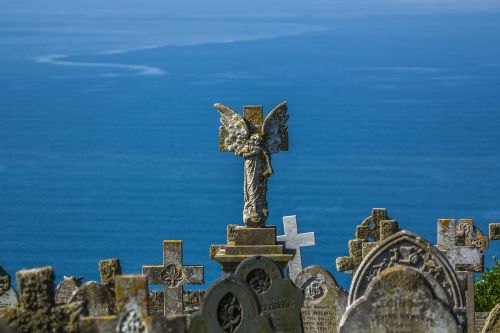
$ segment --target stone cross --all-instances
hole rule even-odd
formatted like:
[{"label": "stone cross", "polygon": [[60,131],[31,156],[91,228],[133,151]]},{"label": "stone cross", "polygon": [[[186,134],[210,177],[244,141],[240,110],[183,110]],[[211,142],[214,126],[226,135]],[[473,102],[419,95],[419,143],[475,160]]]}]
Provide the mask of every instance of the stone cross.
[{"label": "stone cross", "polygon": [[204,266],[183,266],[183,262],[182,257],[183,253],[181,240],[163,240],[163,265],[155,266],[143,266],[143,274],[148,277],[148,282],[152,285],[164,285],[164,315],[175,314],[183,314],[184,310],[183,299],[183,286],[186,284],[204,284]]},{"label": "stone cross", "polygon": [[283,219],[284,231],[285,235],[277,236],[277,240],[280,242],[285,242],[285,248],[288,250],[294,250],[295,252],[293,260],[288,263],[289,277],[294,281],[296,277],[303,269],[302,265],[300,248],[302,247],[315,245],[315,237],[314,232],[311,232],[299,234],[298,231],[296,216],[294,215],[292,216],[284,216]]},{"label": "stone cross", "polygon": [[458,265],[461,270],[468,271],[481,272],[484,267],[484,258],[480,248],[472,245],[466,246],[457,245],[457,229],[455,220],[451,219],[438,219],[438,230],[437,247],[440,251],[444,252],[448,259],[456,270]]}]

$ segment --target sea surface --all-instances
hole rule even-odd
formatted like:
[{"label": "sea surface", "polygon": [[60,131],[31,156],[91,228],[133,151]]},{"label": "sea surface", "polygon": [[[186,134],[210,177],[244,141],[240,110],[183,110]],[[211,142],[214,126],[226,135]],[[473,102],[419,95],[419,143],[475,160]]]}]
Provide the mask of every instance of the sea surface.
[{"label": "sea surface", "polygon": [[[320,265],[331,271],[342,286],[349,288],[350,276],[335,270],[335,257],[348,255],[347,240],[354,238],[355,227],[377,207],[387,207],[390,218],[397,219],[403,229],[410,230],[435,243],[437,218],[473,218],[485,234],[489,222],[500,221],[500,13],[493,11],[426,11],[350,12],[290,10],[284,14],[263,12],[220,14],[214,11],[204,15],[202,10],[173,12],[151,10],[81,10],[0,6],[0,264],[13,275],[18,269],[53,265],[59,282],[65,276],[84,275],[87,281],[98,280],[98,260],[113,257],[120,257],[124,273],[140,273],[142,265],[161,264],[163,239],[183,239],[185,264],[205,264],[207,286],[220,275],[219,265],[208,258],[209,245],[224,243],[226,224],[242,223],[243,189],[243,159],[218,150],[219,118],[212,105],[218,101],[241,111],[242,105],[263,104],[267,112],[283,100],[288,100],[290,150],[272,156],[275,175],[270,178],[268,195],[270,214],[268,222],[282,232],[282,215],[297,215],[300,232],[316,232],[316,246],[302,249],[303,264]],[[486,258],[499,254],[499,244],[492,244]]]}]

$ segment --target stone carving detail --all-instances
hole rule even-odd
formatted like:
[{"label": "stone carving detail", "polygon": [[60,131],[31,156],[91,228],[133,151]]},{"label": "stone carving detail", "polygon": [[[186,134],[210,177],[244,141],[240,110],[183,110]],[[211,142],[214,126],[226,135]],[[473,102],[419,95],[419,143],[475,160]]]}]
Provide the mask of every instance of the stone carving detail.
[{"label": "stone carving detail", "polygon": [[142,320],[140,315],[134,308],[125,314],[119,324],[118,333],[147,333],[147,327]]},{"label": "stone carving detail", "polygon": [[286,122],[288,118],[286,101],[274,108],[263,122],[263,108],[259,106],[245,107],[243,117],[231,108],[221,104],[215,104],[214,106],[221,116],[222,125],[219,129],[219,150],[224,151],[232,151],[238,156],[244,157],[244,200],[243,221],[247,227],[263,227],[268,216],[268,206],[266,197],[268,177],[274,173],[271,163],[271,155],[282,150],[288,150],[288,134]]},{"label": "stone carving detail", "polygon": [[247,281],[254,291],[258,294],[265,292],[270,288],[271,284],[271,280],[269,275],[262,269],[254,269],[249,273],[247,277]]},{"label": "stone carving detail", "polygon": [[218,306],[217,313],[217,317],[220,325],[225,332],[233,333],[238,328],[241,323],[242,316],[241,307],[239,302],[235,295],[228,293],[221,300]]},{"label": "stone carving detail", "polygon": [[337,270],[341,272],[352,273],[356,270],[365,256],[383,240],[400,230],[399,226],[396,220],[392,220],[388,217],[386,209],[382,208],[373,208],[372,214],[363,221],[356,229],[355,239],[349,241],[348,245],[349,251],[349,256],[339,257],[336,260],[336,264]]},{"label": "stone carving detail", "polygon": [[307,280],[303,286],[304,290],[305,298],[308,301],[315,302],[319,302],[327,295],[326,280],[322,274],[318,274],[318,275]]},{"label": "stone carving detail", "polygon": [[180,268],[173,264],[172,264],[168,266],[161,272],[161,278],[163,281],[165,286],[168,287],[177,287],[182,282],[183,278],[182,268]]}]

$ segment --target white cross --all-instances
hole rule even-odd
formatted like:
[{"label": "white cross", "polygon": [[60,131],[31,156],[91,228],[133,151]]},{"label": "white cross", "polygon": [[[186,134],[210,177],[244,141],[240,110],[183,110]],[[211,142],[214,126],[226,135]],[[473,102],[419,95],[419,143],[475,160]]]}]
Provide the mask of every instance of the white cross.
[{"label": "white cross", "polygon": [[456,243],[457,238],[456,231],[456,222],[452,219],[438,219],[438,227],[437,248],[446,255],[455,270],[457,265],[477,265],[483,262],[480,248],[472,246],[457,246]]},{"label": "white cross", "polygon": [[300,247],[309,246],[315,245],[315,239],[314,232],[310,232],[306,233],[298,234],[298,231],[296,217],[295,215],[291,216],[283,216],[283,222],[285,235],[277,236],[277,241],[285,243],[285,248],[289,250],[295,250],[295,254],[292,260],[288,264],[288,269],[290,278],[294,281],[296,276],[302,271],[302,264],[301,260]]}]

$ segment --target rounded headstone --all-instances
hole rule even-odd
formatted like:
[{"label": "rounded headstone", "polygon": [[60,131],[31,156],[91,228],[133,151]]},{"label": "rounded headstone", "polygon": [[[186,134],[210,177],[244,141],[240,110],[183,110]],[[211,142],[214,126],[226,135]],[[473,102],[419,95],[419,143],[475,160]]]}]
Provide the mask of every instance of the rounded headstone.
[{"label": "rounded headstone", "polygon": [[116,313],[115,300],[115,296],[111,289],[105,286],[101,285],[94,281],[90,281],[81,286],[78,290],[73,293],[69,302],[83,302],[88,316],[93,317],[109,315]]}]

